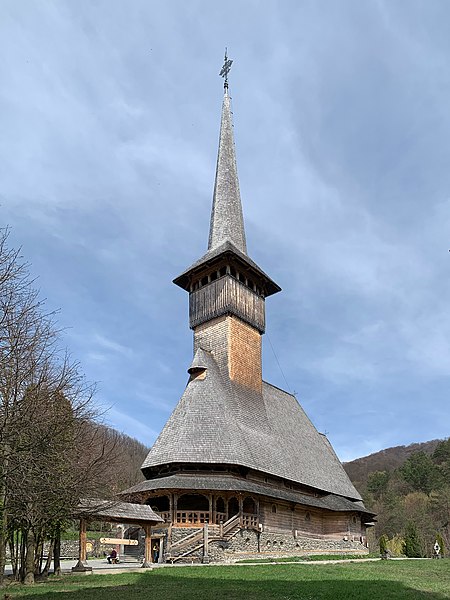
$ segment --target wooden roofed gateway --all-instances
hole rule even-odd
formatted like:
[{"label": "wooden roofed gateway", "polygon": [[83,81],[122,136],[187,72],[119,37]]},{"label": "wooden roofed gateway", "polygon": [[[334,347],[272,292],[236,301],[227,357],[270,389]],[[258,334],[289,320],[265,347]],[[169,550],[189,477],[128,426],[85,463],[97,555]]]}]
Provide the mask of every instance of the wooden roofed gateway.
[{"label": "wooden roofed gateway", "polygon": [[145,532],[144,559],[142,567],[150,567],[152,562],[151,550],[152,544],[151,531],[151,527],[155,525],[161,525],[164,521],[161,517],[154,512],[148,505],[143,505],[125,502],[90,499],[80,501],[74,516],[80,520],[79,537],[79,552],[77,565],[71,570],[74,572],[87,572],[92,571],[92,567],[88,566],[87,561],[87,550],[86,546],[87,540],[87,523],[92,520],[137,525],[143,528]]}]

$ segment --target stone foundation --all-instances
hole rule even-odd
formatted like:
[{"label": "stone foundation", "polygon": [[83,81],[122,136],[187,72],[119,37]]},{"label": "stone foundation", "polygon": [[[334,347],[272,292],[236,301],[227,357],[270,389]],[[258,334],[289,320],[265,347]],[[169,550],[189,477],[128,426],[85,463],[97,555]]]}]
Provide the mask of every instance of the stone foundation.
[{"label": "stone foundation", "polygon": [[[316,554],[359,554],[363,555],[369,552],[368,548],[358,541],[325,539],[315,539],[299,536],[295,538],[291,533],[276,533],[258,532],[253,530],[241,529],[230,540],[209,540],[208,556],[209,562],[232,562],[236,559],[293,556],[298,556]],[[172,544],[195,531],[173,527],[172,532]],[[203,550],[198,550],[176,562],[201,562],[203,555]],[[202,529],[195,529],[196,533]]]},{"label": "stone foundation", "polygon": [[359,542],[338,540],[313,539],[300,537],[294,538],[291,534],[275,533],[260,533],[250,530],[240,530],[233,538],[226,542],[221,541],[209,543],[209,557],[212,562],[227,562],[237,558],[256,557],[262,558],[267,557],[296,556],[315,554],[367,554],[369,549]]}]

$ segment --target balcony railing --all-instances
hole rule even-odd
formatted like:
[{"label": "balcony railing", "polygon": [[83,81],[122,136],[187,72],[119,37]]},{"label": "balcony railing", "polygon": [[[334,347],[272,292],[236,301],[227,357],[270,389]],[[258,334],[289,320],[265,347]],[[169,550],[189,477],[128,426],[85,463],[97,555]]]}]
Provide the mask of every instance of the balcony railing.
[{"label": "balcony railing", "polygon": [[215,518],[215,522],[218,526],[220,523],[220,522],[225,523],[227,519],[227,517],[226,513],[218,512],[216,512]]},{"label": "balcony railing", "polygon": [[252,529],[256,529],[258,528],[259,520],[257,515],[248,513],[243,513],[241,522],[243,527],[245,528]]},{"label": "balcony railing", "polygon": [[200,525],[210,522],[210,515],[209,511],[204,512],[196,511],[176,511],[176,524],[189,526],[192,525]]}]

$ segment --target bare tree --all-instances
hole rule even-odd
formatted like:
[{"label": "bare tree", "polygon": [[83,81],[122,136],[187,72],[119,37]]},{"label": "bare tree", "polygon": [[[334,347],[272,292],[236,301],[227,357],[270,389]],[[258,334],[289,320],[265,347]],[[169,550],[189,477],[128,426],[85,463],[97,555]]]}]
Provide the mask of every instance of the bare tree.
[{"label": "bare tree", "polygon": [[3,229],[0,233],[0,584],[3,578],[6,556],[6,545],[9,540],[16,577],[29,584],[34,581],[34,575],[42,570],[42,552],[44,541],[51,538],[58,555],[58,534],[82,497],[91,496],[101,491],[104,497],[108,492],[108,464],[114,458],[115,440],[99,435],[100,429],[92,424],[95,413],[92,402],[93,386],[86,384],[78,366],[60,346],[59,334],[53,313],[48,313],[18,252],[9,249],[7,243],[8,232]]}]

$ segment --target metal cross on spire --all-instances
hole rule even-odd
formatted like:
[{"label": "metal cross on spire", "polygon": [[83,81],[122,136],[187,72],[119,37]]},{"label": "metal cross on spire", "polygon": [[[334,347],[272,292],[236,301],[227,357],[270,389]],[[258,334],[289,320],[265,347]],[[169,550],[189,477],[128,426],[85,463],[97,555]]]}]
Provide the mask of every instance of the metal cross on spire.
[{"label": "metal cross on spire", "polygon": [[225,52],[224,63],[220,72],[219,75],[224,78],[224,88],[227,89],[228,87],[228,74],[230,71],[233,60],[229,59],[227,55],[227,49],[226,47]]}]

